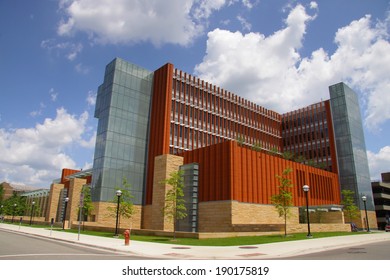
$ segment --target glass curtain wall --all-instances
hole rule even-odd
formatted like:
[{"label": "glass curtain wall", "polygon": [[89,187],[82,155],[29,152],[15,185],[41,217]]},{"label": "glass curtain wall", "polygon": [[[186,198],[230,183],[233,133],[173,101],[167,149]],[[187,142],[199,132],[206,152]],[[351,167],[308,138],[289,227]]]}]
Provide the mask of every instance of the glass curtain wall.
[{"label": "glass curtain wall", "polygon": [[355,192],[355,199],[357,204],[363,211],[364,207],[361,197],[367,195],[367,210],[374,210],[374,208],[369,170],[360,110],[358,99],[356,93],[343,83],[339,83],[329,87],[331,107],[335,135],[341,190],[345,189],[350,190]]},{"label": "glass curtain wall", "polygon": [[103,84],[98,89],[95,113],[95,117],[99,119],[97,133],[94,158],[93,175],[91,194],[93,201],[111,201],[115,199],[115,190],[121,186],[124,177],[131,186],[131,193],[134,197],[133,202],[137,204],[142,204],[145,181],[145,174],[149,118],[153,78],[154,73],[117,58],[107,65]]}]

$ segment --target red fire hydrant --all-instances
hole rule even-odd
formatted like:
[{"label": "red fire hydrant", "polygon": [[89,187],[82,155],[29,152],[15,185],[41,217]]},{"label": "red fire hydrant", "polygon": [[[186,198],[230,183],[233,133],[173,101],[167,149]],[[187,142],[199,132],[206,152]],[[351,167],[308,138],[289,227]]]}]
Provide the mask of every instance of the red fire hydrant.
[{"label": "red fire hydrant", "polygon": [[128,229],[124,231],[125,245],[126,246],[128,246],[130,242],[130,229],[129,231]]}]

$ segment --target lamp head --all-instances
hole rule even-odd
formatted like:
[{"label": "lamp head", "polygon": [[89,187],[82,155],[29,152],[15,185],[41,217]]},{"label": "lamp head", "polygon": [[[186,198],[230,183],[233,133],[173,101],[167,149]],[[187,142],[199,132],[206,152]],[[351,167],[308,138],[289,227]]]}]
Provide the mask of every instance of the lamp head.
[{"label": "lamp head", "polygon": [[304,185],[303,187],[303,191],[306,192],[308,192],[310,188],[308,185]]},{"label": "lamp head", "polygon": [[119,198],[122,194],[122,191],[121,190],[117,190],[116,193],[116,194]]}]

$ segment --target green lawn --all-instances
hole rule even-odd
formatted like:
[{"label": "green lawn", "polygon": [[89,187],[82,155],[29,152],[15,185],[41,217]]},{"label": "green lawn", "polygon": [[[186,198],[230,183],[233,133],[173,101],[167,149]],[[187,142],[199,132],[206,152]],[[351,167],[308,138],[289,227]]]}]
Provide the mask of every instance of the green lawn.
[{"label": "green lawn", "polygon": [[[172,240],[172,238],[168,237],[151,236],[131,235],[131,240],[162,243],[169,244],[181,245],[202,246],[240,246],[281,242],[291,241],[298,240],[307,240],[306,233],[297,233],[286,236],[282,235],[254,236],[223,238],[195,239],[193,238],[177,238],[176,240]],[[362,234],[366,234],[366,232],[323,232],[321,233],[312,233],[313,238],[320,238],[336,236],[351,235]],[[100,236],[105,237],[113,237],[113,233],[109,232],[81,231],[81,234],[88,234]],[[67,232],[71,232],[78,233],[78,230],[66,230]],[[118,237],[123,239],[123,236]]]},{"label": "green lawn", "polygon": [[[307,240],[306,233],[297,233],[293,234],[289,234],[286,238],[282,235],[252,236],[225,238],[194,239],[196,238],[178,238],[174,240],[170,237],[146,236],[131,234],[131,240],[162,243],[179,245],[202,246],[240,246],[271,243],[278,242],[282,242],[300,240]],[[336,236],[367,234],[367,232],[317,232],[312,233],[313,238],[320,238]],[[97,231],[81,230],[81,234],[98,236],[110,238],[113,238],[113,232],[103,232]],[[67,229],[65,232],[78,233],[78,229]],[[31,225],[34,227],[42,227],[50,229],[50,227],[42,225]],[[53,230],[61,231],[63,229],[54,227]],[[123,239],[123,234],[118,237]],[[28,226],[30,225],[22,224],[22,226]]]}]

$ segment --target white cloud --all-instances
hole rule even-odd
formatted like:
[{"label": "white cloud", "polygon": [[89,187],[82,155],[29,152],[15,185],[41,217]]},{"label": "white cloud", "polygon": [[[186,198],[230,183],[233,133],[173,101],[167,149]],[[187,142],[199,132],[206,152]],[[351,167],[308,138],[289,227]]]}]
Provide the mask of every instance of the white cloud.
[{"label": "white cloud", "polygon": [[88,105],[91,106],[95,106],[96,102],[97,93],[93,91],[89,91],[86,99]]},{"label": "white cloud", "polygon": [[86,125],[89,117],[86,111],[78,117],[70,114],[63,108],[58,108],[55,119],[47,118],[41,123],[36,124],[35,127],[27,128],[21,128],[10,130],[0,129],[0,154],[2,155],[0,159],[0,169],[1,179],[13,182],[18,182],[30,185],[35,185],[43,187],[48,187],[48,185],[42,185],[58,177],[62,168],[77,168],[76,164],[72,157],[67,153],[67,149],[80,146],[91,148],[91,143],[95,138],[95,134],[89,140],[84,140],[84,132],[87,130]]},{"label": "white cloud", "polygon": [[199,20],[202,19],[206,19],[210,17],[210,15],[215,11],[213,10],[218,10],[220,9],[227,4],[227,0],[199,0],[199,5],[195,6],[194,9],[193,13],[195,18]]},{"label": "white cloud", "polygon": [[[284,112],[299,108],[329,98],[328,85],[343,81],[360,94],[360,98],[363,104],[365,121],[366,126],[373,130],[379,129],[379,126],[390,119],[390,56],[389,29],[390,16],[383,22],[373,23],[370,16],[363,17],[338,30],[335,35],[336,49],[333,54],[329,54],[323,49],[314,50],[309,57],[301,57],[300,50],[303,44],[307,25],[316,18],[316,14],[310,16],[303,5],[297,5],[290,10],[285,22],[285,27],[268,36],[252,32],[244,34],[240,32],[231,32],[227,30],[216,29],[208,33],[207,50],[202,62],[195,67],[195,73],[202,78],[266,107],[280,112]],[[313,1],[309,6],[317,12],[319,6]]]},{"label": "white cloud", "polygon": [[244,17],[239,15],[239,16],[236,17],[240,23],[241,25],[243,30],[245,30],[250,31],[252,27],[252,26]]},{"label": "white cloud", "polygon": [[243,5],[247,8],[250,9],[252,9],[254,6],[258,1],[253,2],[249,0],[242,0]]},{"label": "white cloud", "polygon": [[46,106],[43,102],[40,102],[40,105],[38,110],[33,110],[35,111],[30,112],[30,116],[35,117],[42,115],[43,110],[47,107]]},{"label": "white cloud", "polygon": [[49,91],[50,96],[52,101],[55,102],[57,100],[59,93],[54,90],[54,88],[51,88]]},{"label": "white cloud", "polygon": [[312,9],[316,9],[317,11],[318,7],[318,3],[317,3],[313,1],[311,2],[310,3],[310,8]]},{"label": "white cloud", "polygon": [[[198,64],[195,69],[196,74],[235,93],[254,101],[264,106],[280,111],[287,110],[293,104],[299,103],[303,97],[303,85],[296,81],[298,77],[296,65],[300,60],[299,49],[302,45],[302,41],[306,30],[306,23],[313,19],[306,12],[303,6],[297,5],[290,13],[285,21],[287,26],[268,37],[262,34],[253,32],[245,34],[218,29],[208,33],[207,54],[204,58],[202,63]],[[286,101],[281,103],[281,98]]]},{"label": "white cloud", "polygon": [[377,181],[381,179],[381,173],[388,172],[390,171],[390,146],[385,146],[376,153],[367,150],[367,154],[369,165],[371,177],[371,180],[375,180]]},{"label": "white cloud", "polygon": [[60,1],[59,9],[63,17],[57,28],[57,33],[62,36],[71,36],[78,32],[86,32],[91,40],[102,44],[135,44],[141,42],[150,42],[156,46],[164,44],[176,44],[184,46],[188,46],[198,37],[202,35],[212,14],[220,10],[224,7],[239,3],[248,9],[252,9],[259,1],[241,0],[243,1],[233,0],[145,0],[141,1],[135,0],[68,0],[66,1]]},{"label": "white cloud", "polygon": [[202,32],[203,27],[191,18],[190,11],[193,4],[193,0],[169,0],[165,1],[153,0],[136,1],[114,0],[80,0],[76,1],[65,1],[60,3],[60,9],[64,14],[64,18],[59,25],[58,30],[58,35],[71,35],[78,31],[87,32],[91,39],[100,43],[108,44],[127,43],[136,43],[142,41],[149,41],[156,45],[167,43],[183,45],[187,45]]},{"label": "white cloud", "polygon": [[75,67],[76,72],[78,72],[78,73],[86,75],[87,74],[90,72],[90,68],[86,66],[85,67],[82,63],[78,63]]},{"label": "white cloud", "polygon": [[69,60],[71,61],[75,60],[78,54],[82,52],[83,46],[81,43],[61,42],[57,42],[57,40],[55,39],[46,39],[48,40],[43,40],[41,43],[41,47],[44,49],[49,50],[47,51],[52,52],[54,51],[57,55],[65,53],[65,57]]}]

